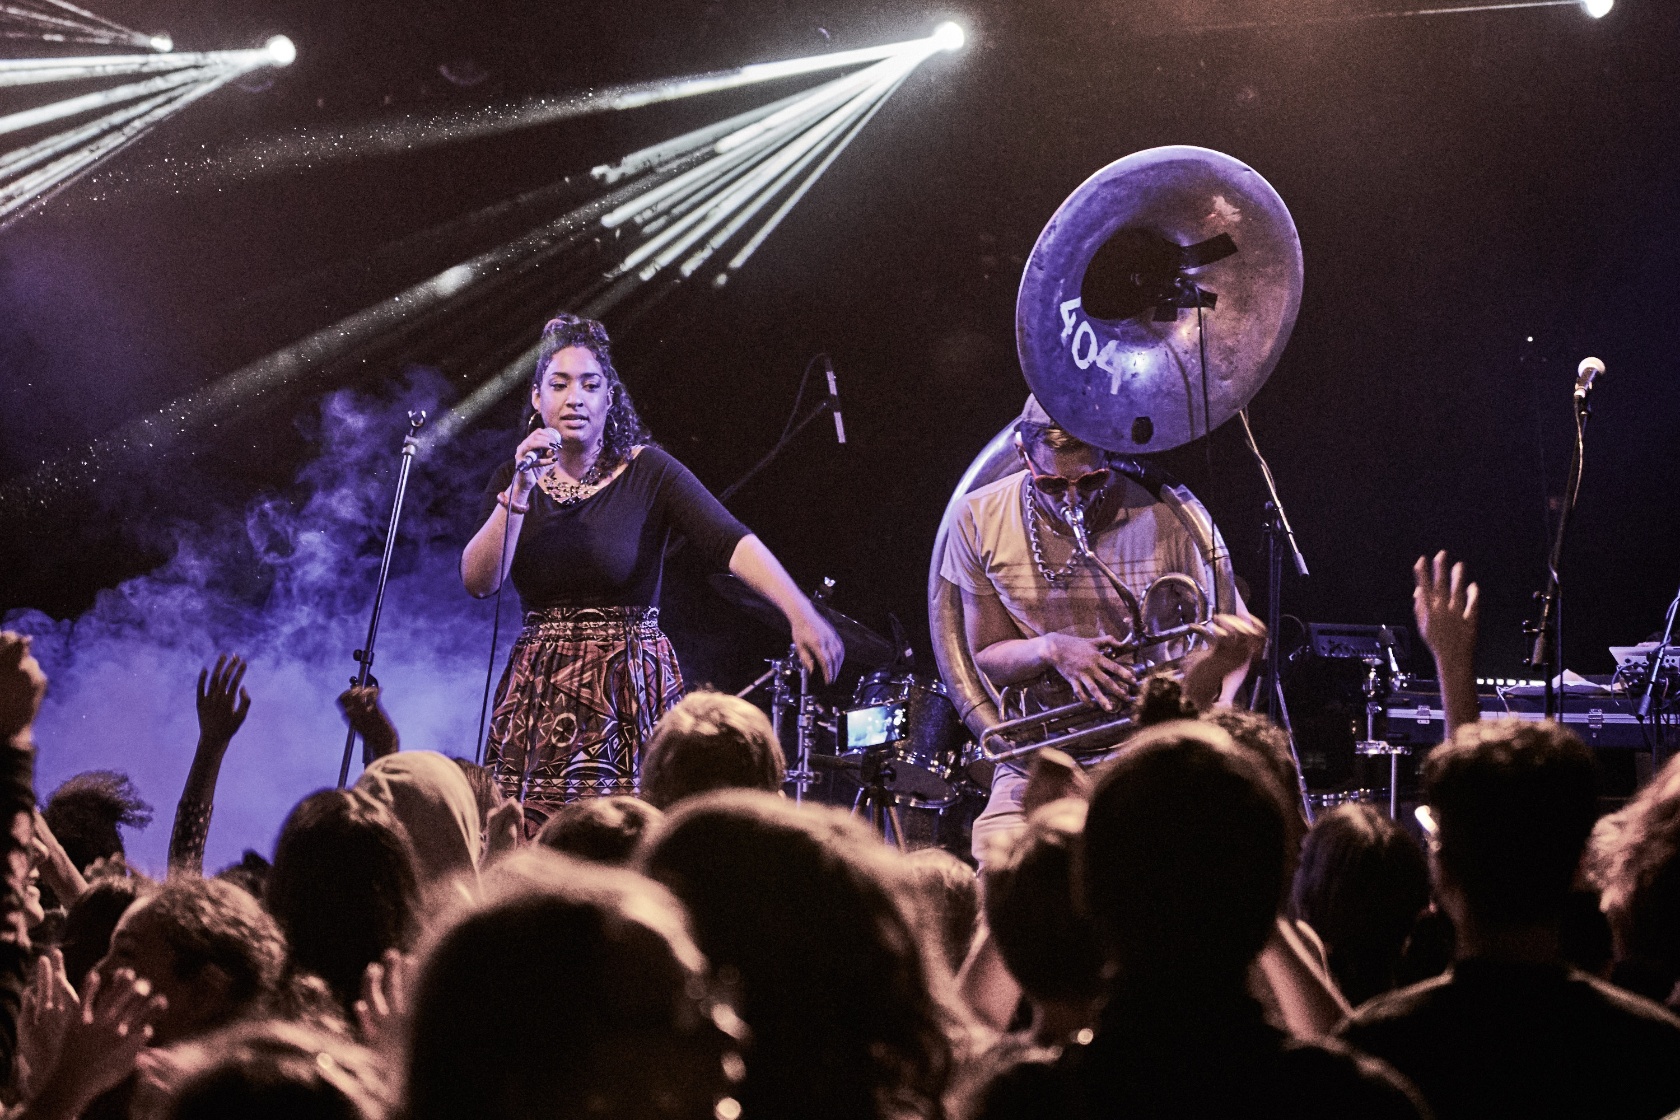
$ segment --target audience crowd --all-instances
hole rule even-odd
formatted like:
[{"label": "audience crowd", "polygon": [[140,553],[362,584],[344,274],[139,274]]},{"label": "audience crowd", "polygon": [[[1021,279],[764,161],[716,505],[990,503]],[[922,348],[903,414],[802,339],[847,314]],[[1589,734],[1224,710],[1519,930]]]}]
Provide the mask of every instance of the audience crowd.
[{"label": "audience crowd", "polygon": [[375,688],[347,691],[340,708],[366,741],[366,767],[352,788],[312,792],[296,803],[272,845],[209,877],[201,871],[218,776],[251,706],[242,659],[224,656],[198,678],[199,743],[174,819],[166,873],[151,878],[126,860],[121,830],[145,827],[153,813],[121,773],[78,774],[36,806],[32,723],[48,684],[24,637],[0,633],[0,801],[7,882],[0,904],[0,1101],[8,1118],[187,1118],[769,1120],[1079,1120],[1102,1117],[1680,1117],[1680,761],[1669,760],[1627,805],[1601,817],[1593,754],[1553,722],[1478,719],[1473,694],[1477,590],[1443,554],[1416,566],[1415,616],[1446,695],[1450,737],[1423,760],[1417,823],[1347,804],[1308,823],[1287,735],[1258,715],[1226,708],[1197,712],[1164,676],[1147,682],[1133,733],[1107,761],[1088,769],[1049,749],[1034,758],[1020,828],[991,840],[980,871],[939,848],[903,853],[851,814],[782,797],[786,758],[764,713],[735,697],[695,691],[663,718],[644,754],[641,796],[585,800],[533,821],[471,762],[402,746]]}]

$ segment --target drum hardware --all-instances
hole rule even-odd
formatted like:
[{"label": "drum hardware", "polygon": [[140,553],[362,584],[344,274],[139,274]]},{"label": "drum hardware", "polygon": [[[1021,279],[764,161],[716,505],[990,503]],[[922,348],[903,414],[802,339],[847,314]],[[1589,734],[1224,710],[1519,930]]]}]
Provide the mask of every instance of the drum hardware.
[{"label": "drum hardware", "polygon": [[897,777],[896,766],[885,753],[872,751],[865,754],[860,761],[860,778],[863,783],[852,807],[852,815],[866,815],[871,826],[902,852],[908,848],[897,801],[889,786]]},{"label": "drum hardware", "polygon": [[[735,693],[738,698],[745,698],[766,684],[770,685],[771,719],[777,742],[786,742],[785,731],[788,713],[796,712],[796,745],[794,765],[786,771],[785,781],[794,785],[794,801],[802,803],[808,788],[821,782],[822,776],[813,769],[811,749],[818,726],[834,729],[835,721],[820,718],[825,709],[817,700],[810,686],[809,673],[800,662],[797,647],[792,645],[783,657],[769,660],[767,670],[747,686]],[[792,680],[798,680],[798,698],[794,697],[791,685]]]},{"label": "drum hardware", "polygon": [[1398,820],[1398,768],[1400,756],[1410,754],[1410,747],[1402,743],[1391,743],[1377,737],[1377,720],[1385,712],[1385,704],[1400,676],[1395,658],[1392,633],[1386,633],[1382,647],[1387,655],[1387,664],[1382,657],[1368,656],[1361,659],[1367,667],[1363,690],[1366,698],[1365,715],[1365,737],[1354,744],[1355,754],[1362,757],[1387,757],[1389,764],[1388,797],[1388,814],[1392,820]]},{"label": "drum hardware", "polygon": [[1267,647],[1263,672],[1250,695],[1250,710],[1264,705],[1266,715],[1283,729],[1287,737],[1298,780],[1298,792],[1306,819],[1310,825],[1316,820],[1282,683],[1280,630],[1282,622],[1281,587],[1283,572],[1283,542],[1288,541],[1297,574],[1305,578],[1308,570],[1278,497],[1270,469],[1253,440],[1245,411],[1242,417],[1244,430],[1272,498],[1265,506],[1266,519],[1263,528],[1266,544],[1268,571],[1267,602]]}]

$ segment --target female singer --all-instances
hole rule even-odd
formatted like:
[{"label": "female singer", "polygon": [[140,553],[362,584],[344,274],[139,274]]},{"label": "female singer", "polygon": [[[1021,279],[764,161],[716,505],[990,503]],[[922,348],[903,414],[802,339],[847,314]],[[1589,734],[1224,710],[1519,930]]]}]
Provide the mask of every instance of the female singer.
[{"label": "female singer", "polygon": [[[657,720],[683,695],[683,685],[672,647],[656,623],[664,553],[671,533],[680,532],[698,554],[732,573],[783,611],[804,666],[832,681],[845,654],[842,642],[766,547],[723,507],[686,468],[652,441],[611,361],[607,334],[601,323],[565,313],[545,325],[531,387],[532,431],[493,476],[484,497],[485,521],[463,551],[461,570],[465,586],[476,598],[494,594],[510,574],[527,614],[495,698],[486,761],[502,789],[545,817],[559,803],[636,792],[641,749]],[[534,469],[516,469],[534,451]]]}]

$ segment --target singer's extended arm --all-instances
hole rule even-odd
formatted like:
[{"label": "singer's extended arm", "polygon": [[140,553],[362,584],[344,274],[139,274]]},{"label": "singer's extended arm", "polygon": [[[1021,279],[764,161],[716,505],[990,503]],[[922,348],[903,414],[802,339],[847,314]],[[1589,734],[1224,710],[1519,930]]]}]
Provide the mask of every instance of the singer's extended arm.
[{"label": "singer's extended arm", "polygon": [[769,549],[755,535],[749,534],[739,539],[729,563],[730,572],[778,608],[788,620],[794,644],[807,670],[820,670],[825,681],[834,681],[845,655],[844,646],[836,632],[818,612]]}]

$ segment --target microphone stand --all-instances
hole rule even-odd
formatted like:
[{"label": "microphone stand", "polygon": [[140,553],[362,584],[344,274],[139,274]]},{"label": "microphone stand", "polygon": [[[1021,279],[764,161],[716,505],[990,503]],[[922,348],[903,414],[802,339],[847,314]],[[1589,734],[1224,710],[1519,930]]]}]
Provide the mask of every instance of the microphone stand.
[{"label": "microphone stand", "polygon": [[1548,559],[1546,588],[1536,596],[1540,603],[1540,615],[1538,623],[1525,627],[1525,632],[1533,636],[1534,640],[1527,664],[1542,671],[1545,684],[1545,719],[1556,719],[1560,709],[1562,620],[1561,599],[1561,569],[1568,523],[1578,497],[1584,465],[1584,440],[1587,421],[1590,417],[1590,383],[1577,389],[1573,404],[1576,432],[1568,478],[1554,538]]},{"label": "microphone stand", "polygon": [[1316,817],[1306,782],[1281,681],[1281,586],[1283,571],[1283,547],[1286,543],[1298,577],[1307,578],[1309,570],[1283,506],[1272,471],[1257,443],[1245,408],[1238,411],[1246,443],[1255,460],[1268,492],[1263,530],[1266,541],[1268,570],[1267,609],[1267,648],[1263,692],[1258,681],[1251,697],[1250,708],[1259,707],[1263,695],[1266,715],[1283,729],[1288,739],[1297,774],[1300,800],[1306,819],[1310,825]]},{"label": "microphone stand", "polygon": [[[365,687],[376,681],[371,672],[375,645],[402,508],[411,467],[419,446],[417,434],[427,419],[425,410],[413,410],[408,413],[409,429],[402,443],[400,468],[380,565],[368,631],[363,648],[353,651],[353,658],[361,667],[351,682],[352,687]],[[338,788],[345,788],[357,733],[353,727],[348,732],[337,783]]]}]

